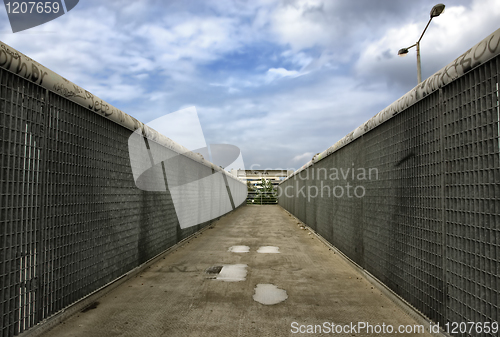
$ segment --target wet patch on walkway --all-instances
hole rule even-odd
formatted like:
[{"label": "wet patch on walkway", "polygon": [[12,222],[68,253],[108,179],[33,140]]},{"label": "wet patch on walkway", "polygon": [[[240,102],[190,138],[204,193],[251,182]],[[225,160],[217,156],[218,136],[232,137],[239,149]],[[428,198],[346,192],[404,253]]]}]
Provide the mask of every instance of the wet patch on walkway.
[{"label": "wet patch on walkway", "polygon": [[252,296],[255,301],[265,305],[272,305],[277,304],[286,300],[288,296],[285,290],[281,289],[276,286],[272,284],[258,284],[255,288],[255,294]]},{"label": "wet patch on walkway", "polygon": [[212,275],[219,274],[222,269],[223,266],[213,266],[206,269],[205,272],[206,273],[210,275]]},{"label": "wet patch on walkway", "polygon": [[234,282],[243,281],[246,279],[247,271],[247,264],[236,264],[234,265],[229,265],[215,266],[208,268],[205,272],[210,275],[213,276],[208,278],[229,282]]},{"label": "wet patch on walkway", "polygon": [[229,252],[238,253],[248,253],[250,251],[250,247],[249,246],[245,246],[242,245],[238,246],[233,246],[228,249]]},{"label": "wet patch on walkway", "polygon": [[261,246],[257,251],[257,253],[262,253],[273,254],[280,253],[279,251],[279,247],[273,246]]}]

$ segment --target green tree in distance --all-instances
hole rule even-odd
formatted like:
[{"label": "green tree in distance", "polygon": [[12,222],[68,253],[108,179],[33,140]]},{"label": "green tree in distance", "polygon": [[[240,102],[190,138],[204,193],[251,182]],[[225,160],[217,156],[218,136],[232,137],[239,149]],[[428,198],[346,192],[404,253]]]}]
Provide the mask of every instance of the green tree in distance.
[{"label": "green tree in distance", "polygon": [[255,196],[254,196],[252,204],[273,204],[277,203],[276,194],[276,192],[272,184],[271,180],[267,180],[263,178],[261,180],[261,187],[259,188],[255,188]]}]

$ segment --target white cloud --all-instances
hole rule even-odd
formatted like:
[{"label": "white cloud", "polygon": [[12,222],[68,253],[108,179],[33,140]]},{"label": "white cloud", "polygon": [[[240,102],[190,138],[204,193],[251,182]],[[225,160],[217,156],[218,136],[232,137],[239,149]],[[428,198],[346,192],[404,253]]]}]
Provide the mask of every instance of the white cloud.
[{"label": "white cloud", "polygon": [[292,78],[303,75],[297,71],[293,70],[289,70],[282,68],[272,68],[267,71],[266,76],[266,80],[270,82],[271,81],[281,78],[288,77]]},{"label": "white cloud", "polygon": [[197,63],[204,63],[215,59],[223,54],[235,49],[240,45],[238,38],[235,38],[234,33],[237,29],[237,21],[230,19],[217,17],[213,18],[191,17],[178,24],[171,27],[167,26],[161,26],[156,23],[150,23],[140,26],[134,34],[137,39],[146,42],[145,46],[150,54],[155,55],[155,60],[159,62],[158,66],[169,68],[168,63],[172,63],[184,59],[188,59],[192,62]]},{"label": "white cloud", "polygon": [[316,45],[323,45],[328,42],[330,34],[324,23],[325,17],[321,10],[324,5],[324,1],[320,0],[308,0],[304,1],[296,1],[288,2],[278,8],[272,15],[272,29],[281,43],[288,44],[295,51],[300,51],[301,49],[313,47]]},{"label": "white cloud", "polygon": [[294,162],[301,163],[306,163],[311,160],[314,154],[313,152],[306,152],[300,155],[296,155],[298,156],[293,157],[292,161]]}]

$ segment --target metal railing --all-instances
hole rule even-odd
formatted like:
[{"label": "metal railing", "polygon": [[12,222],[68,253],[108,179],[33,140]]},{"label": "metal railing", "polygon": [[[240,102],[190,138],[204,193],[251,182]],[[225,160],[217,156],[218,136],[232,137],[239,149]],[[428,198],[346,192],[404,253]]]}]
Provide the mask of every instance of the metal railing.
[{"label": "metal railing", "polygon": [[277,196],[276,192],[263,192],[257,191],[253,192],[249,191],[247,195],[246,203],[250,205],[268,205],[277,204],[278,202]]},{"label": "metal railing", "polygon": [[[423,98],[394,112],[382,122],[373,127],[372,121],[365,123],[367,131],[351,134],[322,156],[315,159],[280,185],[279,204],[306,223],[360,266],[372,274],[420,311],[443,327],[453,322],[497,322],[500,315],[500,156],[500,114],[499,91],[500,69],[500,29],[445,69],[449,72],[460,63],[468,66],[463,75],[448,83],[427,92]],[[484,55],[487,47],[492,56],[487,60],[479,62],[473,57]],[[490,328],[490,333],[473,331],[471,335],[495,335]]]},{"label": "metal railing", "polygon": [[[113,281],[209,224],[209,220],[184,229],[180,227],[172,196],[168,188],[161,192],[149,192],[137,188],[131,166],[128,141],[133,131],[128,127],[141,126],[140,122],[104,102],[54,73],[42,80],[49,70],[2,43],[0,47],[0,314],[0,337],[13,336],[27,330],[103,286]],[[225,204],[193,205],[207,211],[214,218],[244,202],[246,195],[246,184],[223,174],[216,190],[204,191],[210,201],[220,195]],[[192,177],[213,177],[215,168],[187,154],[182,158],[183,168],[173,180],[178,183]],[[144,138],[159,151],[172,152],[170,156],[179,154],[174,149],[181,147],[150,129],[144,128]],[[24,73],[28,69],[34,72],[29,76]]]}]

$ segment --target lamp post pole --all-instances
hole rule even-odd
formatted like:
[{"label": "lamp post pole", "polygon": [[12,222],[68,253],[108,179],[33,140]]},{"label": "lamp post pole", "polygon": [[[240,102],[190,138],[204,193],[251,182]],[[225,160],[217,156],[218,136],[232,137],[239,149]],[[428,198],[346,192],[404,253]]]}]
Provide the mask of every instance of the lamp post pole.
[{"label": "lamp post pole", "polygon": [[421,67],[420,50],[420,41],[416,43],[417,62],[417,77],[418,83],[420,83],[422,82],[421,73]]},{"label": "lamp post pole", "polygon": [[444,4],[436,4],[432,9],[430,13],[430,18],[427,24],[418,41],[413,45],[409,47],[400,49],[398,52],[399,57],[400,56],[405,56],[408,54],[408,50],[413,47],[416,46],[417,56],[417,75],[418,83],[421,83],[422,79],[421,78],[421,69],[420,46],[420,42],[428,27],[433,18],[438,16],[444,12],[445,6]]}]

